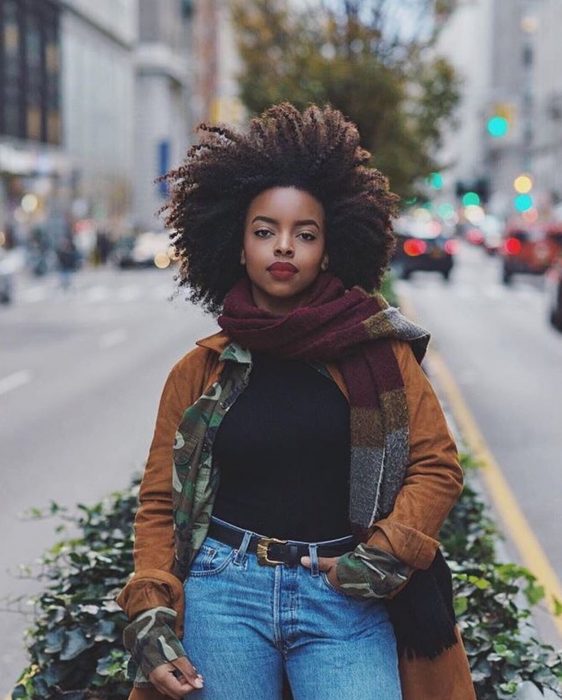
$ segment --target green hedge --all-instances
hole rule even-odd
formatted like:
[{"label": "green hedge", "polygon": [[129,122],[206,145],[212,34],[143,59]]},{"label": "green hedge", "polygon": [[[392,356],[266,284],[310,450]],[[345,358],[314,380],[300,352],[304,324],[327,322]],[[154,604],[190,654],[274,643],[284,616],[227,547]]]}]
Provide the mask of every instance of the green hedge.
[{"label": "green hedge", "polygon": [[[137,502],[138,477],[128,491],[114,494],[91,508],[80,504],[78,516],[71,517],[54,503],[50,512],[69,518],[82,535],[56,544],[43,558],[44,592],[35,599],[37,621],[28,633],[30,665],[23,671],[12,698],[31,700],[106,698],[114,700],[127,697],[131,687],[126,675],[127,657],[121,645],[121,634],[127,620],[113,601],[133,567],[131,526]],[[441,533],[442,546],[453,573],[457,611],[479,700],[513,697],[524,681],[532,681],[539,689],[550,688],[561,697],[562,654],[537,640],[529,623],[532,608],[545,598],[532,573],[523,567],[496,562],[495,542],[499,535],[493,522],[486,516],[485,507],[473,486],[474,462],[468,455],[462,455],[466,483],[461,497],[451,513]],[[520,605],[521,591],[527,603],[526,607]]]}]

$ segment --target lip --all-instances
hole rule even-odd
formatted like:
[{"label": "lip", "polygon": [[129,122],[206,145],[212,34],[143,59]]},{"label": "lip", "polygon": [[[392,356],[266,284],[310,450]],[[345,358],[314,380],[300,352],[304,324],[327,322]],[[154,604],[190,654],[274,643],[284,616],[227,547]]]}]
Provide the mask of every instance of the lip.
[{"label": "lip", "polygon": [[287,262],[275,262],[266,269],[272,273],[273,271],[280,272],[287,272],[294,273],[298,272],[298,268],[291,263]]}]

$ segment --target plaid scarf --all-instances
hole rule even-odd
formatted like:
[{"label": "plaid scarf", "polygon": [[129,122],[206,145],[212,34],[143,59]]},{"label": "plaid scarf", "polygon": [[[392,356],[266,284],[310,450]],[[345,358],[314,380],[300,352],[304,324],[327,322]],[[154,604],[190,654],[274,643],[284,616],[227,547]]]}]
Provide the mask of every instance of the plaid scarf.
[{"label": "plaid scarf", "polygon": [[353,534],[361,541],[365,540],[374,522],[390,513],[406,472],[409,454],[408,415],[405,390],[400,370],[389,341],[396,339],[410,342],[418,363],[422,360],[430,337],[428,332],[408,320],[379,293],[369,294],[358,285],[346,291],[341,281],[331,273],[325,272],[319,275],[303,304],[284,316],[277,316],[256,306],[253,301],[249,278],[243,278],[228,292],[218,324],[239,344],[252,350],[268,352],[286,358],[325,362],[337,360],[349,393],[351,446],[349,519]]}]

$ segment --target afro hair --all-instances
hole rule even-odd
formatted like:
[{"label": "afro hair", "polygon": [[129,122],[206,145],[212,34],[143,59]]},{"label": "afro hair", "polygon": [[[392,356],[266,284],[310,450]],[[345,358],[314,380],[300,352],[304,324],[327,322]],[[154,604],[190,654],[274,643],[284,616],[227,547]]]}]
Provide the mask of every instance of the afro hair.
[{"label": "afro hair", "polygon": [[322,203],[326,217],[326,242],[331,272],[340,278],[346,288],[358,285],[369,291],[379,288],[393,248],[392,218],[398,215],[399,196],[389,191],[388,179],[378,170],[368,166],[372,154],[360,146],[357,126],[329,103],[322,108],[312,103],[301,112],[289,102],[282,102],[271,107],[250,120],[248,131],[242,132],[223,124],[212,126],[202,123],[198,126],[199,142],[189,147],[184,162],[161,178],[169,184],[170,198],[161,211],[180,262],[177,281],[190,290],[189,298],[214,314],[220,313],[225,295],[246,271],[239,259],[246,213],[252,199],[265,190],[277,186],[292,186],[308,192]]}]

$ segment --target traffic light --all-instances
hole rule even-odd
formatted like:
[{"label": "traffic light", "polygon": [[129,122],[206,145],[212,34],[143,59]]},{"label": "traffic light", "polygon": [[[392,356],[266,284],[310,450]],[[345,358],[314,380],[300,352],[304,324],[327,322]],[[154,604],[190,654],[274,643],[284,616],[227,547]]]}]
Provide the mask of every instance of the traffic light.
[{"label": "traffic light", "polygon": [[493,104],[492,112],[487,121],[486,127],[488,134],[494,138],[506,137],[512,127],[514,119],[514,106],[509,103],[502,102]]},{"label": "traffic light", "polygon": [[480,203],[487,203],[490,196],[490,183],[488,177],[479,177],[472,180],[464,181],[457,181],[455,189],[457,198],[461,199],[464,205],[476,203],[477,198]]}]

